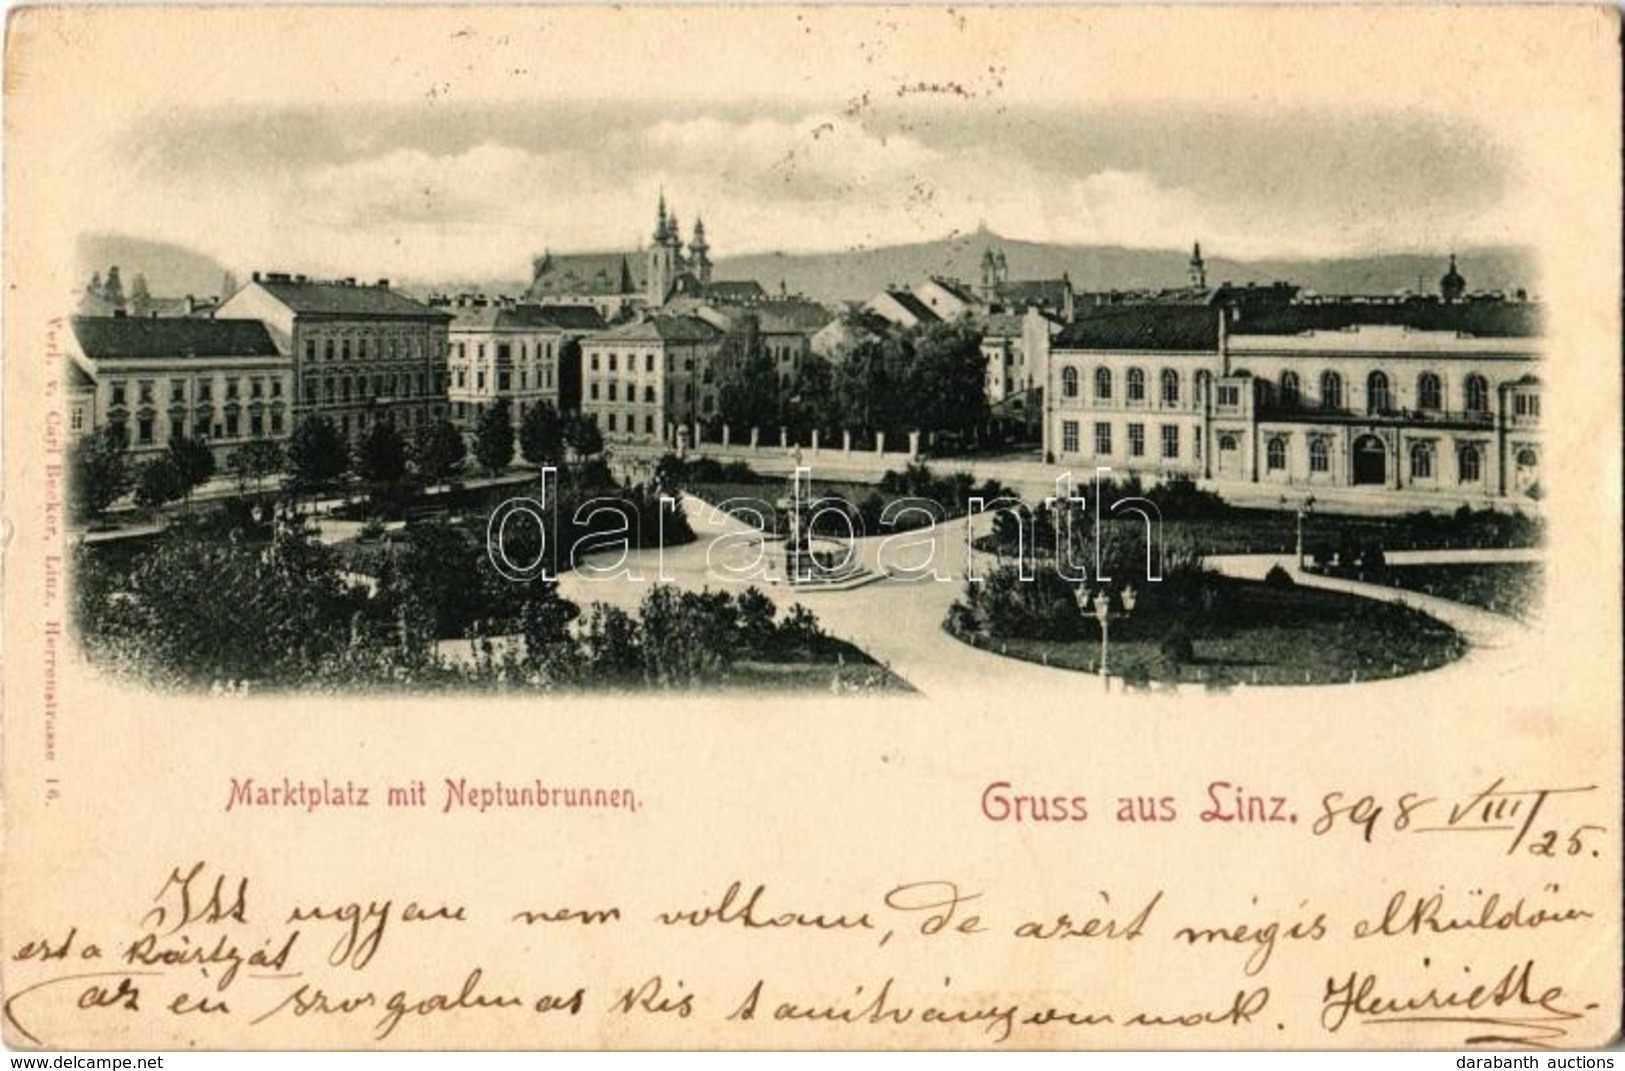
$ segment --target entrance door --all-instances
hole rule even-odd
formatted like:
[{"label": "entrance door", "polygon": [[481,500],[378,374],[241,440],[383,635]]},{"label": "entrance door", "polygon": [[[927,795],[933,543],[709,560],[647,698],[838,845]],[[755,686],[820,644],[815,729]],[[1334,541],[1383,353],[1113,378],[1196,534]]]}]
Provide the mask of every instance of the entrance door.
[{"label": "entrance door", "polygon": [[1381,439],[1373,435],[1364,435],[1355,441],[1353,451],[1353,484],[1358,485],[1382,485],[1386,483],[1386,470],[1387,450]]}]

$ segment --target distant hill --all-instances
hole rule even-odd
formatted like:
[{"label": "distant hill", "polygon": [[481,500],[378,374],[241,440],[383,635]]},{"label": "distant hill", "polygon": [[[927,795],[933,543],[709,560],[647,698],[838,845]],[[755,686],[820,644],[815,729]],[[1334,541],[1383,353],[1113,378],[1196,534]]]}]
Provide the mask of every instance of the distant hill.
[{"label": "distant hill", "polygon": [[117,266],[127,293],[136,274],[145,275],[151,294],[168,297],[218,295],[226,269],[220,262],[182,246],[121,235],[100,233],[80,236],[76,244],[76,273],[82,286],[95,272],[105,276],[110,266]]},{"label": "distant hill", "polygon": [[[782,280],[788,290],[823,300],[867,298],[888,285],[904,285],[931,275],[951,276],[971,283],[979,280],[981,254],[990,243],[1004,250],[1011,279],[1056,278],[1065,272],[1079,291],[1185,286],[1189,251],[1150,250],[1110,246],[1072,246],[1022,241],[981,232],[937,241],[833,253],[767,254],[720,258],[715,265],[717,278],[756,279],[773,292]],[[1245,261],[1207,256],[1208,282],[1288,282],[1323,293],[1387,294],[1407,288],[1433,291],[1448,264],[1444,255],[1390,254],[1345,259]],[[1473,290],[1539,289],[1535,260],[1531,250],[1509,247],[1457,250],[1460,270]]]}]

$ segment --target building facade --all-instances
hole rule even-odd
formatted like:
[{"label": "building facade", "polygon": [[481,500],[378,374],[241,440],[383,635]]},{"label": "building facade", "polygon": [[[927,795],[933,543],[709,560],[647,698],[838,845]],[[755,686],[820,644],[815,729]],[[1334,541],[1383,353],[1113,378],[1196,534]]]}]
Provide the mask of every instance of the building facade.
[{"label": "building facade", "polygon": [[590,306],[541,306],[477,299],[461,301],[447,308],[453,317],[448,333],[447,399],[452,422],[465,432],[472,431],[487,407],[505,399],[516,430],[533,407],[545,402],[562,414],[580,408],[580,351],[574,344],[606,329],[601,316]]},{"label": "building facade", "polygon": [[255,320],[112,317],[74,317],[68,351],[72,363],[69,432],[77,436],[109,426],[122,432],[134,459],[164,451],[172,438],[183,436],[204,441],[214,451],[217,465],[223,467],[236,448],[253,439],[286,440],[293,426],[295,379],[292,359],[278,348],[263,324]]},{"label": "building facade", "polygon": [[448,314],[390,289],[387,279],[370,285],[353,280],[318,281],[302,276],[255,272],[252,281],[223,303],[217,314],[223,318],[247,318],[261,321],[280,351],[293,359],[296,389],[293,402],[297,415],[319,414],[328,418],[347,437],[357,437],[378,421],[388,421],[406,432],[447,415]]},{"label": "building facade", "polygon": [[1353,487],[1459,495],[1465,500],[1539,496],[1541,399],[1539,317],[1534,306],[1462,307],[1423,303],[1382,309],[1367,305],[1325,306],[1248,320],[1235,310],[1200,306],[1131,306],[1079,320],[1054,338],[1049,352],[1045,410],[1045,451],[1056,463],[1099,466],[1152,478],[1172,474],[1293,489]]},{"label": "building facade", "polygon": [[644,443],[665,442],[675,445],[683,443],[693,426],[718,414],[718,387],[715,365],[725,333],[701,318],[688,316],[660,316],[614,328],[582,341],[583,413],[594,419],[607,440]]}]

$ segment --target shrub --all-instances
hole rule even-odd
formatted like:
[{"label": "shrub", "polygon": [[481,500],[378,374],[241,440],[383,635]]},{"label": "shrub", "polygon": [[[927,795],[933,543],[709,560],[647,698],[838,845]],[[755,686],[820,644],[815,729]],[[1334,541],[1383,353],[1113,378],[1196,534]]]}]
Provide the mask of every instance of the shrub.
[{"label": "shrub", "polygon": [[1174,665],[1188,664],[1194,661],[1194,647],[1192,639],[1182,624],[1176,624],[1165,635],[1159,645],[1160,652],[1165,660]]},{"label": "shrub", "polygon": [[1277,563],[1271,567],[1264,577],[1264,584],[1268,587],[1279,589],[1289,589],[1296,586],[1294,579],[1289,572]]}]

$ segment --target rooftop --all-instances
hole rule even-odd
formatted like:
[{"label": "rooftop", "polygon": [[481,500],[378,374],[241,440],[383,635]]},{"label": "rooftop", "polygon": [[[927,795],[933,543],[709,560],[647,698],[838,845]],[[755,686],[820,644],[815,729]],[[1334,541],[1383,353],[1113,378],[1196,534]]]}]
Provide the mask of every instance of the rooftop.
[{"label": "rooftop", "polygon": [[611,342],[707,342],[719,338],[722,332],[712,325],[698,318],[687,316],[658,316],[651,319],[627,323],[596,336],[596,340]]},{"label": "rooftop", "polygon": [[1216,352],[1219,345],[1219,311],[1205,306],[1181,305],[1134,305],[1089,308],[1073,323],[1063,328],[1053,343],[1055,349],[1198,351]]},{"label": "rooftop", "polygon": [[279,352],[261,321],[241,319],[139,318],[116,316],[112,317],[76,317],[71,321],[74,335],[84,356],[90,359],[205,357],[277,357]]},{"label": "rooftop", "polygon": [[358,283],[353,279],[323,281],[277,273],[256,273],[253,282],[290,309],[300,314],[429,319],[446,319],[446,314],[390,289],[387,280],[379,280],[376,284]]}]

